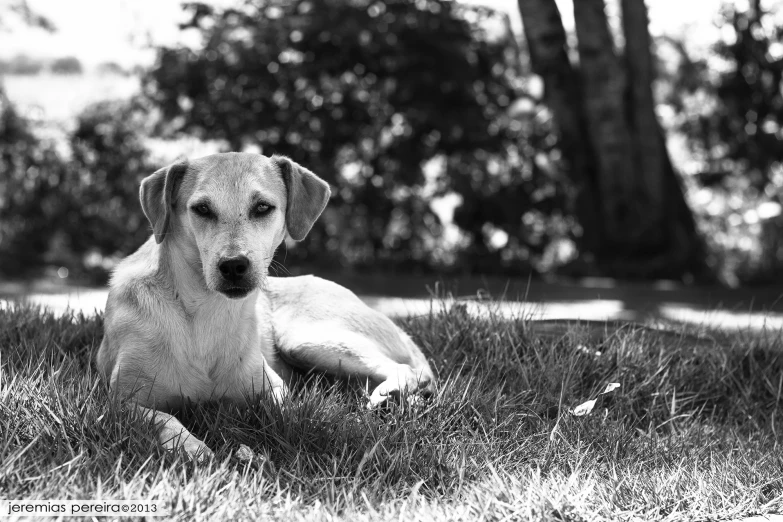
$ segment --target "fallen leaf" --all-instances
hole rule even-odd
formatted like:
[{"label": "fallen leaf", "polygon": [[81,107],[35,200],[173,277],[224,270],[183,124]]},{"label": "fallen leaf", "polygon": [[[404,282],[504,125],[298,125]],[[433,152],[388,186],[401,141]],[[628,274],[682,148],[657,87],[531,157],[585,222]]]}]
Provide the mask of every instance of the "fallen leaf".
[{"label": "fallen leaf", "polygon": [[593,410],[596,403],[598,399],[594,399],[585,402],[577,406],[572,410],[572,414],[576,416],[583,416],[589,414]]},{"label": "fallen leaf", "polygon": [[571,412],[574,416],[582,416],[587,415],[593,411],[598,400],[604,395],[612,392],[621,386],[619,383],[609,383],[604,390],[599,395],[596,399],[589,400],[575,407]]}]

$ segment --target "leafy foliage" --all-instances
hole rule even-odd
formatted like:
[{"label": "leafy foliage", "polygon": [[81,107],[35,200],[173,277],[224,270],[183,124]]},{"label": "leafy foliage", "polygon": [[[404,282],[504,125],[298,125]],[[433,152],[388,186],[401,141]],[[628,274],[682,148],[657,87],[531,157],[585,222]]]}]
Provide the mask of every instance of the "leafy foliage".
[{"label": "leafy foliage", "polygon": [[41,29],[48,32],[52,32],[56,30],[56,26],[47,18],[29,6],[27,0],[7,0],[0,8],[0,14],[3,16],[0,19],[0,31],[7,28],[7,21],[6,16],[10,15],[10,18],[15,18],[27,26]]},{"label": "leafy foliage", "polygon": [[[69,206],[59,225],[64,237],[66,251],[86,257],[85,268],[99,273],[112,265],[114,261],[138,248],[150,235],[150,227],[138,204],[140,180],[157,169],[152,165],[144,139],[149,133],[148,125],[149,115],[142,101],[135,99],[130,102],[102,102],[89,107],[78,117],[76,127],[70,138],[72,160],[63,186]],[[84,263],[74,262],[77,267]]]},{"label": "leafy foliage", "polygon": [[27,121],[19,115],[0,88],[0,275],[26,276],[35,273],[43,267],[48,260],[46,255],[55,230],[50,219],[60,211],[62,203],[57,194],[57,188],[61,183],[65,174],[64,164],[53,147],[34,136]]},{"label": "leafy foliage", "polygon": [[146,109],[140,101],[124,102],[102,102],[89,107],[79,116],[69,144],[70,161],[66,161],[51,144],[36,137],[29,123],[18,115],[6,98],[0,97],[0,263],[0,274],[17,277],[40,276],[40,269],[52,264],[66,266],[74,276],[87,276],[99,281],[105,278],[106,272],[119,258],[132,252],[149,236],[149,226],[138,204],[139,181],[154,170],[144,140],[148,134]]},{"label": "leafy foliage", "polygon": [[[236,0],[233,8],[219,9],[205,3],[186,4],[189,20],[182,29],[198,46],[160,49],[157,65],[145,75],[143,96],[126,103],[108,102],[87,108],[64,144],[55,145],[38,137],[5,97],[0,97],[0,272],[5,276],[32,276],[52,262],[67,266],[73,274],[100,276],[118,259],[134,250],[150,232],[138,205],[138,181],[156,168],[147,149],[150,134],[175,138],[185,135],[224,141],[226,148],[286,154],[330,181],[335,195],[307,241],[282,253],[290,267],[303,262],[378,269],[446,269],[480,273],[526,274],[552,271],[578,254],[569,240],[584,233],[571,214],[577,187],[561,176],[570,173],[564,144],[558,141],[549,108],[541,102],[509,33],[486,28],[508,22],[489,11],[441,0],[343,1],[331,0]],[[681,42],[671,42],[680,52],[679,68],[669,73],[666,101],[676,112],[675,132],[685,133],[693,162],[686,166],[694,209],[711,248],[710,261],[730,284],[776,279],[783,271],[783,215],[779,215],[783,188],[783,107],[780,9],[753,1],[747,10],[724,9],[722,37],[710,57],[693,59]],[[34,74],[47,64],[21,55],[0,65],[0,70]],[[438,216],[449,214],[447,202],[454,203],[453,225],[445,226]],[[578,269],[590,259],[584,255],[573,264]]]},{"label": "leafy foliage", "polygon": [[780,123],[783,119],[783,50],[780,46],[783,30],[780,22],[783,9],[773,6],[765,10],[757,0],[744,10],[727,5],[723,8],[720,21],[722,39],[714,45],[712,55],[694,59],[681,42],[672,42],[679,56],[679,65],[673,77],[674,82],[666,100],[679,114],[676,130],[684,133],[694,161],[702,206],[696,208],[713,248],[713,257],[728,282],[733,284],[774,279],[783,271],[783,249],[779,246],[783,223],[779,214],[783,187],[783,128]]},{"label": "leafy foliage", "polygon": [[[287,155],[318,173],[333,185],[334,198],[306,247],[293,253],[333,252],[344,265],[430,266],[454,261],[441,239],[441,224],[430,205],[432,200],[453,191],[464,200],[457,219],[475,248],[466,250],[476,257],[489,252],[482,227],[489,223],[507,229],[514,240],[507,245],[518,250],[533,242],[521,219],[525,211],[535,207],[551,210],[555,184],[550,174],[533,161],[534,147],[544,142],[549,131],[529,112],[513,115],[509,108],[523,93],[523,84],[507,40],[491,41],[478,25],[468,22],[460,5],[439,0],[356,1],[302,0],[294,2],[241,1],[236,8],[219,10],[203,3],[186,4],[191,20],[182,28],[200,36],[203,48],[164,48],[146,79],[146,93],[161,109],[165,119],[164,131],[194,133],[204,138],[225,139],[236,150],[249,147]],[[507,257],[521,261],[520,251]]]},{"label": "leafy foliage", "polygon": [[8,60],[0,60],[0,73],[4,74],[25,75],[34,75],[39,73],[43,70],[45,65],[43,61],[39,59],[33,58],[23,54],[19,54]]},{"label": "leafy foliage", "polygon": [[51,72],[55,74],[80,74],[84,71],[82,65],[78,58],[71,56],[58,58],[51,63],[50,68]]},{"label": "leafy foliage", "polygon": [[767,12],[758,7],[743,11],[726,6],[722,12],[721,22],[725,37],[714,46],[715,59],[721,66],[717,74],[712,74],[706,59],[696,60],[688,58],[682,62],[679,83],[676,87],[672,99],[674,105],[681,110],[689,109],[683,97],[700,91],[714,97],[714,103],[707,104],[697,113],[683,122],[682,129],[689,137],[695,153],[704,158],[707,167],[701,181],[706,185],[720,184],[727,176],[738,174],[747,177],[756,191],[763,191],[770,180],[770,175],[779,168],[783,147],[779,122],[783,120],[783,92],[780,87],[783,80],[783,55],[778,46],[783,37],[783,28],[774,23],[775,16],[783,15],[783,9]]}]

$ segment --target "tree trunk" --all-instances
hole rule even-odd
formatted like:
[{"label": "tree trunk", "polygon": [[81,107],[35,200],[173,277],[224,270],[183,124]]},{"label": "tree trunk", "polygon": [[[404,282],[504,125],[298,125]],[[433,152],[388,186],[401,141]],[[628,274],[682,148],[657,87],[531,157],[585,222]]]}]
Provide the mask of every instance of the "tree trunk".
[{"label": "tree trunk", "polygon": [[560,137],[562,151],[568,165],[570,178],[576,189],[574,211],[583,229],[579,243],[580,251],[596,253],[604,242],[602,219],[598,211],[601,207],[599,193],[593,188],[597,185],[598,175],[592,150],[584,138],[588,133],[581,103],[582,96],[579,78],[569,59],[566,35],[558,8],[555,0],[518,0],[525,36],[528,46],[533,72],[543,79],[545,101],[552,112],[555,125]]},{"label": "tree trunk", "polygon": [[585,231],[580,251],[593,253],[598,269],[605,275],[621,277],[680,277],[688,272],[709,277],[702,241],[665,147],[665,137],[656,117],[652,86],[654,78],[646,7],[643,0],[622,0],[624,31],[627,45],[625,61],[616,55],[602,0],[574,0],[574,8],[580,65],[578,75],[569,61],[566,36],[555,0],[518,0],[534,73],[544,78],[545,99],[551,110],[561,139],[561,148],[571,167],[570,175],[578,190],[575,213]]},{"label": "tree trunk", "polygon": [[622,0],[622,19],[623,31],[626,39],[625,54],[625,64],[629,81],[627,98],[628,108],[627,113],[632,132],[635,155],[634,160],[634,167],[642,185],[649,210],[646,214],[648,221],[644,227],[649,233],[647,242],[653,245],[664,244],[666,231],[664,211],[664,195],[665,163],[664,156],[668,154],[665,145],[659,137],[661,133],[656,116],[652,88],[654,77],[648,29],[647,11],[643,0]]},{"label": "tree trunk", "polygon": [[625,111],[626,76],[615,53],[602,0],[578,0],[573,3],[580,62],[580,70],[584,91],[584,108],[588,126],[587,138],[594,148],[600,174],[597,188],[601,194],[602,210],[606,240],[606,249],[624,257],[632,254],[630,247],[640,239],[640,228],[645,202],[638,201],[644,192],[638,189],[633,162],[632,146]]},{"label": "tree trunk", "polygon": [[644,0],[621,0],[622,24],[625,41],[625,66],[628,76],[627,104],[626,111],[631,133],[634,152],[634,168],[644,194],[646,221],[641,226],[647,240],[640,247],[654,255],[646,264],[641,265],[652,272],[661,272],[666,266],[670,270],[688,271],[702,275],[706,274],[704,241],[700,236],[692,213],[686,202],[679,178],[672,165],[666,146],[664,133],[657,119],[652,88],[655,76],[649,31],[649,20]]}]

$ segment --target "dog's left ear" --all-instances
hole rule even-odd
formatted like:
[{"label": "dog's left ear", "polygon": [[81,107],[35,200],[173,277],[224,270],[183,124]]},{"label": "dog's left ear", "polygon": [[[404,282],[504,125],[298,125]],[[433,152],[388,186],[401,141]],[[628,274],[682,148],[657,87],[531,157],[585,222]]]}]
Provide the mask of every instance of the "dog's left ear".
[{"label": "dog's left ear", "polygon": [[312,172],[286,157],[276,155],[271,158],[280,170],[287,189],[286,227],[290,236],[297,241],[301,241],[308,233],[317,219],[326,207],[331,193],[329,185]]},{"label": "dog's left ear", "polygon": [[188,167],[187,161],[182,161],[158,170],[142,180],[140,190],[140,199],[143,212],[152,226],[156,241],[159,245],[163,240],[168,230],[172,207],[175,200],[177,188]]}]

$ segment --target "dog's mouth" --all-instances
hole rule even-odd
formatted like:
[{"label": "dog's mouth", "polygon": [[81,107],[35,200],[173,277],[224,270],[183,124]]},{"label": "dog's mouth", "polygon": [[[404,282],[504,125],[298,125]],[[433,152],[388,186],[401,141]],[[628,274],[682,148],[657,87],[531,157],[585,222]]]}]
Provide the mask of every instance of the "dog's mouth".
[{"label": "dog's mouth", "polygon": [[219,290],[229,298],[232,299],[240,299],[245,297],[251,292],[252,288],[242,287],[230,287]]}]

